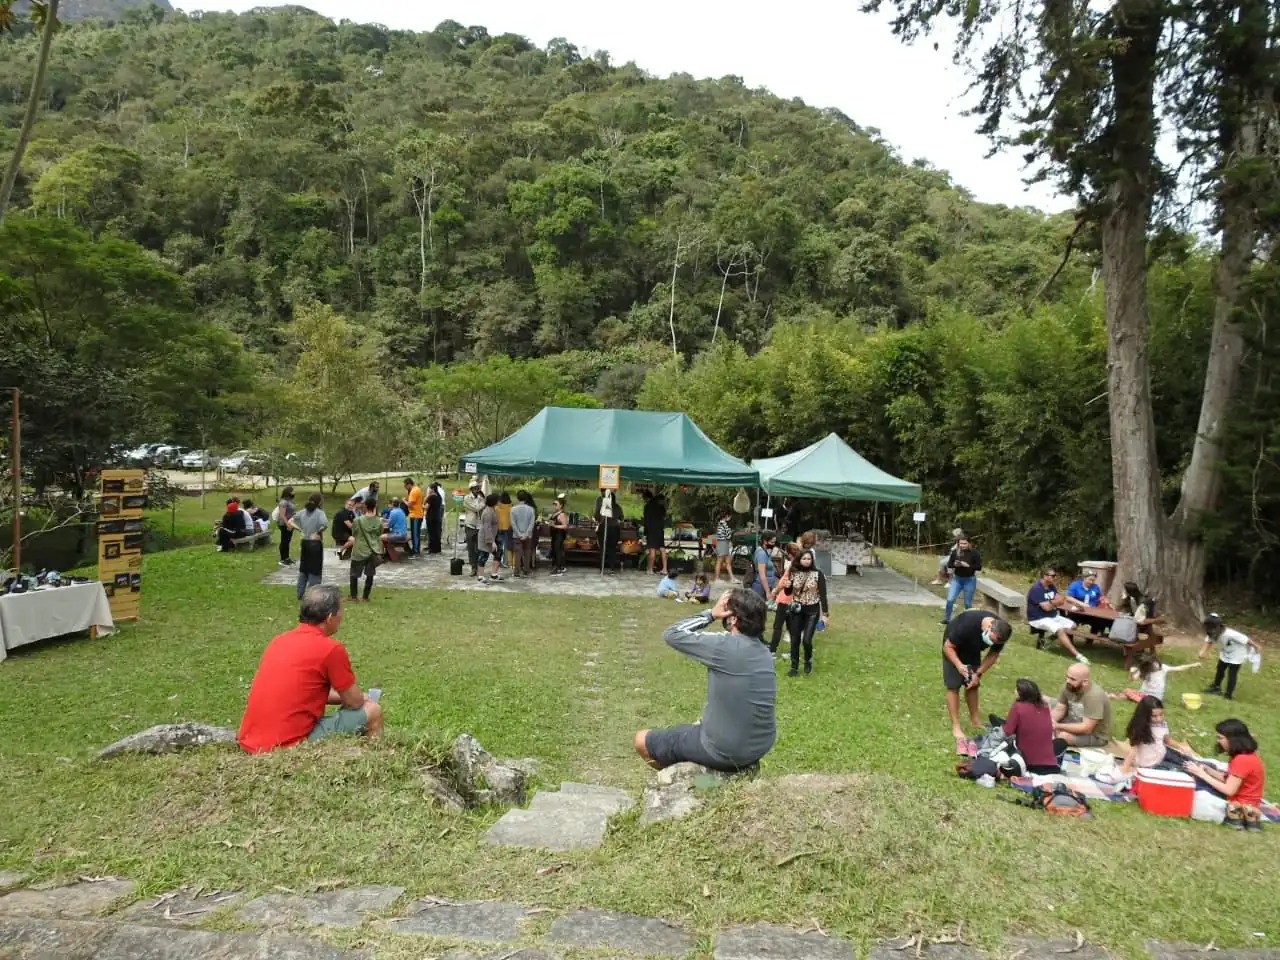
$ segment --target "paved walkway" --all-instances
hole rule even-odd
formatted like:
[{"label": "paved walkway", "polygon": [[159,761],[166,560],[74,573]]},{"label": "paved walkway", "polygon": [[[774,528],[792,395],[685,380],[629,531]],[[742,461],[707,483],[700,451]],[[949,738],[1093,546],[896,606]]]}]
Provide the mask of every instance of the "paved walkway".
[{"label": "paved walkway", "polygon": [[[432,896],[406,901],[403,888],[392,886],[355,887],[310,894],[267,894],[248,901],[239,892],[177,890],[126,905],[136,892],[131,881],[106,879],[43,890],[19,889],[0,898],[0,956],[22,960],[57,957],[61,960],[189,960],[373,960],[392,951],[405,956],[404,944],[421,939],[421,955],[456,960],[560,960],[567,951],[625,952],[638,957],[681,958],[696,950],[698,933],[660,919],[592,909],[555,911],[498,901],[461,902]],[[812,923],[804,930],[759,924],[722,930],[713,937],[713,960],[853,960],[855,950],[849,942],[815,931]],[[868,960],[984,960],[986,955],[949,937],[938,943],[908,937],[871,946]],[[1030,960],[1107,960],[1106,950],[1073,941],[1013,940],[995,955]],[[1203,946],[1147,943],[1150,960],[1204,960]],[[344,950],[309,935],[325,928],[356,932],[364,947]],[[1280,950],[1225,950],[1217,955],[1230,960],[1280,960]],[[196,927],[223,920],[253,928],[248,932],[216,932]]]},{"label": "paved walkway", "polygon": [[[481,586],[468,576],[450,577],[448,554],[437,557],[399,563],[384,563],[376,572],[375,587],[399,589],[441,589],[546,595],[608,597],[652,597],[658,578],[644,572],[625,571],[608,577],[591,568],[571,567],[564,577],[552,577],[544,569],[528,580],[504,579],[503,583]],[[944,603],[936,596],[890,568],[865,569],[863,576],[836,576],[829,578],[829,596],[832,603],[870,603],[941,607]],[[334,551],[326,547],[323,582],[346,586],[350,564],[336,559]],[[263,584],[296,585],[296,568],[278,568],[263,579]],[[683,575],[680,582],[691,583],[691,576]]]}]

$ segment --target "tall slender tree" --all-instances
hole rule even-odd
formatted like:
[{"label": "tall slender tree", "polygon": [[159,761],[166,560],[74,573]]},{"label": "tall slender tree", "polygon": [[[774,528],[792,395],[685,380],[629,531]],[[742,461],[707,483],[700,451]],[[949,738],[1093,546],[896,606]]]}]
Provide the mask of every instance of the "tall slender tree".
[{"label": "tall slender tree", "polygon": [[[0,222],[3,221],[16,181],[43,95],[46,75],[52,46],[53,36],[59,25],[57,14],[60,0],[33,0],[29,15],[32,22],[40,27],[41,39],[34,75],[17,141],[5,170],[0,186]],[[12,11],[12,1],[0,2],[0,33],[11,32],[16,19]]]}]

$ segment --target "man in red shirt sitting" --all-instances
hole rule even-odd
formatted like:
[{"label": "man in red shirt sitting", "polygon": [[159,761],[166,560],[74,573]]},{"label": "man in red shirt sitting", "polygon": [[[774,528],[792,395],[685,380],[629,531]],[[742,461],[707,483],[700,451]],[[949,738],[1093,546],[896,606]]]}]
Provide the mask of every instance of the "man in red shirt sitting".
[{"label": "man in red shirt sitting", "polygon": [[[372,737],[380,733],[383,725],[380,706],[358,687],[344,646],[333,638],[342,621],[342,599],[340,591],[330,584],[311,587],[302,598],[299,626],[274,638],[266,647],[249,692],[246,710],[237,737],[245,752],[258,753],[340,733],[362,733]],[[341,709],[325,717],[326,705],[338,705]]]}]

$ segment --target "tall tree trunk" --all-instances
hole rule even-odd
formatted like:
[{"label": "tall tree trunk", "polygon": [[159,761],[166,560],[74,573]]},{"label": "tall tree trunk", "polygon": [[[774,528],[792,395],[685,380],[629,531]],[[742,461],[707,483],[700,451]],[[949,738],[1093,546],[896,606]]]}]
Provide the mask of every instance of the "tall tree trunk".
[{"label": "tall tree trunk", "polygon": [[0,223],[3,220],[15,186],[18,172],[29,141],[43,92],[53,36],[58,24],[57,15],[60,0],[48,0],[35,74],[18,138],[0,186]]},{"label": "tall tree trunk", "polygon": [[1167,529],[1166,609],[1177,622],[1200,621],[1206,613],[1203,593],[1207,556],[1200,530],[1202,519],[1218,505],[1225,427],[1236,394],[1245,351],[1244,329],[1238,309],[1259,239],[1258,205],[1266,187],[1255,182],[1250,172],[1259,168],[1263,122],[1259,68],[1267,56],[1269,17],[1265,0],[1240,0],[1238,24],[1233,22],[1225,61],[1235,76],[1224,77],[1217,105],[1222,143],[1225,148],[1218,197],[1218,220],[1222,234],[1215,279],[1214,321],[1198,426],[1189,466],[1183,476],[1179,501]]},{"label": "tall tree trunk", "polygon": [[1152,198],[1155,133],[1154,84],[1159,40],[1163,23],[1157,0],[1119,0],[1115,11],[1117,48],[1112,57],[1115,112],[1110,128],[1116,176],[1109,189],[1101,229],[1106,322],[1115,534],[1118,548],[1119,583],[1131,578],[1150,590],[1163,582],[1161,564],[1164,529],[1147,350],[1148,314],[1146,239]]}]

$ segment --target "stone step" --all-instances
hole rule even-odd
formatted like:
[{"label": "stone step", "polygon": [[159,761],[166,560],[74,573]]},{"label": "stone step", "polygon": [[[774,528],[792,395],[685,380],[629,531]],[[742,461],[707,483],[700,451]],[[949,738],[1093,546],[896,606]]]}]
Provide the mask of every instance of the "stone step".
[{"label": "stone step", "polygon": [[635,807],[635,801],[624,794],[619,797],[592,793],[555,793],[539,792],[527,808],[532,811],[567,811],[600,812],[609,817]]},{"label": "stone step", "polygon": [[0,919],[0,956],[13,960],[135,960],[145,957],[149,960],[333,960],[370,960],[369,952],[345,950],[312,940],[259,933],[219,933],[93,920],[74,920],[2,915]]},{"label": "stone step", "polygon": [[489,845],[511,846],[558,851],[597,848],[603,841],[608,823],[608,815],[598,809],[548,809],[530,810],[514,809],[509,811],[493,825],[484,838]]},{"label": "stone step", "polygon": [[594,795],[612,797],[622,800],[631,799],[630,794],[619,788],[600,785],[571,782],[561,782],[560,787],[560,793],[569,794]]}]

